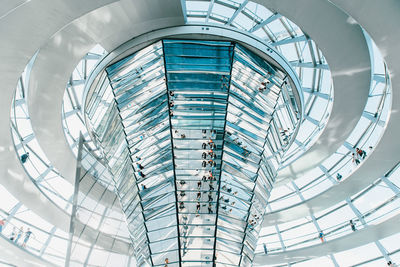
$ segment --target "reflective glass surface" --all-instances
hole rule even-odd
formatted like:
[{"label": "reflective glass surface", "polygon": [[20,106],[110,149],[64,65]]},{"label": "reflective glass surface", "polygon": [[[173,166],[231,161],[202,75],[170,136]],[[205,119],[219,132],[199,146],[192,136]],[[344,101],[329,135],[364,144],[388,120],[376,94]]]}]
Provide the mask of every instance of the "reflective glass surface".
[{"label": "reflective glass surface", "polygon": [[252,262],[264,213],[277,170],[299,121],[300,103],[296,103],[287,75],[250,50],[234,42],[186,40],[164,40],[155,43],[107,67],[89,102],[87,113],[96,140],[102,148],[103,156],[111,171],[118,196],[127,220],[138,263],[146,262],[156,266],[200,266],[248,266]]}]

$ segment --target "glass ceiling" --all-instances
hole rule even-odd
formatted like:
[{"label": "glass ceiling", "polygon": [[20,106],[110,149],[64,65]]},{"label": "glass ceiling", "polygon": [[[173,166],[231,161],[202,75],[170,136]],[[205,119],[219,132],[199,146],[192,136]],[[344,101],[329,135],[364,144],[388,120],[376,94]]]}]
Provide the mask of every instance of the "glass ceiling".
[{"label": "glass ceiling", "polygon": [[[248,266],[252,261],[266,204],[281,160],[299,121],[299,103],[296,103],[286,75],[252,52],[237,44],[228,42],[181,40],[162,40],[106,68],[107,79],[104,75],[88,105],[87,112],[95,137],[102,149],[111,171],[133,241],[138,262],[150,262],[155,266],[163,266],[167,260],[171,266],[201,264],[205,266],[221,265]],[[116,101],[110,101],[110,91]]]}]

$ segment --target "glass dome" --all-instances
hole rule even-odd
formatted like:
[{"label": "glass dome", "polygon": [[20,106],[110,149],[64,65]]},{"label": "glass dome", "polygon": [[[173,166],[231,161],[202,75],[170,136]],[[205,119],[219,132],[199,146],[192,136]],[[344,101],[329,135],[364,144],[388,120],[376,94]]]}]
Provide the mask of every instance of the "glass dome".
[{"label": "glass dome", "polygon": [[[206,265],[309,266],[381,266],[400,261],[398,238],[399,184],[395,140],[397,129],[397,77],[396,28],[398,24],[397,9],[388,2],[372,3],[330,1],[310,2],[226,0],[165,0],[161,10],[157,3],[139,0],[107,1],[86,4],[60,1],[48,6],[35,0],[4,4],[0,22],[3,35],[1,70],[3,83],[0,155],[2,159],[0,228],[1,264],[23,266],[77,266],[197,265]],[[78,193],[74,194],[76,158],[82,165]],[[328,152],[306,162],[307,156],[325,147]],[[86,90],[88,84],[103,84],[96,89]],[[83,149],[79,149],[79,133],[83,134]],[[142,44],[130,50],[132,41]],[[74,232],[70,228],[71,220],[75,225]],[[157,36],[162,31],[167,37]]]}]

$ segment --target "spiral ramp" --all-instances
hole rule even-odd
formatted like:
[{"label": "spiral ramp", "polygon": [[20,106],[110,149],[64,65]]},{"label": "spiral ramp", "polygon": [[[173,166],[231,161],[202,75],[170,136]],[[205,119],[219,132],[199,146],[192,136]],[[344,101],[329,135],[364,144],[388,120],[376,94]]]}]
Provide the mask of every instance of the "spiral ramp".
[{"label": "spiral ramp", "polygon": [[[372,266],[383,266],[387,260],[400,261],[399,247],[394,247],[387,239],[399,237],[400,229],[397,198],[400,194],[397,169],[398,162],[396,141],[400,131],[397,96],[399,57],[396,49],[400,40],[399,26],[400,6],[397,1],[337,1],[303,0],[299,1],[279,0],[254,0],[259,4],[284,16],[297,24],[318,46],[329,65],[334,89],[334,97],[328,120],[312,145],[281,169],[278,174],[276,186],[291,185],[299,177],[304,176],[337,151],[346,141],[365,112],[365,107],[373,82],[373,57],[365,32],[372,38],[386,63],[390,80],[389,118],[384,123],[383,131],[366,158],[340,182],[333,182],[329,187],[308,199],[300,198],[300,202],[283,208],[268,207],[263,223],[263,227],[276,229],[275,237],[279,240],[280,249],[269,249],[269,254],[263,253],[263,241],[259,245],[254,265],[270,265],[307,266],[307,260],[329,258],[329,264],[333,266],[367,265]],[[10,132],[10,107],[20,76],[33,57],[26,99],[30,119],[35,138],[54,169],[69,183],[73,183],[75,172],[76,158],[65,138],[65,130],[62,124],[62,102],[66,85],[79,61],[96,45],[100,45],[108,52],[129,40],[151,31],[186,24],[190,16],[184,1],[175,0],[161,1],[46,1],[32,0],[28,1],[3,1],[0,10],[0,29],[1,33],[0,70],[2,79],[1,116],[1,183],[7,198],[16,200],[12,208],[2,207],[2,217],[7,217],[11,225],[4,228],[3,234],[7,236],[13,225],[29,225],[38,232],[34,247],[21,248],[5,238],[1,239],[2,253],[0,257],[6,263],[22,266],[44,266],[63,265],[63,257],[52,238],[66,241],[59,232],[68,233],[70,212],[51,199],[21,165],[13,138]],[[88,234],[83,238],[90,248],[82,258],[81,266],[134,266],[134,261],[129,251],[130,246],[129,239],[114,232],[103,232],[97,228],[82,223],[81,227],[88,229]],[[338,236],[326,234],[327,242],[319,244],[318,234],[320,230],[327,232],[319,221],[319,215],[335,210],[335,206],[341,203],[353,212],[353,217],[363,228],[355,232],[345,231]],[[383,220],[369,220],[367,215],[380,209],[371,204],[371,211],[361,212],[353,198],[359,193],[383,185],[394,195],[368,200],[374,202],[394,204],[393,210],[382,215]],[[121,209],[113,191],[101,184],[89,173],[83,181],[82,191],[108,209],[120,214]],[[291,238],[279,232],[290,222],[302,226],[311,225],[315,232],[311,231],[306,239],[311,241],[288,246]],[[350,263],[342,258],[338,259],[335,254],[373,243],[378,254]],[[38,225],[18,213],[26,210],[40,218]],[[249,1],[239,1],[237,5],[232,4],[238,13],[245,11]],[[209,4],[207,19],[211,16],[212,7],[225,1],[198,1]],[[101,253],[108,256],[106,262],[96,263],[94,258]],[[337,225],[345,226],[347,221],[338,219]],[[332,175],[328,170],[325,174],[327,180],[332,180]],[[119,264],[113,264],[113,259],[118,259]],[[301,190],[297,187],[296,192],[301,196]]]}]

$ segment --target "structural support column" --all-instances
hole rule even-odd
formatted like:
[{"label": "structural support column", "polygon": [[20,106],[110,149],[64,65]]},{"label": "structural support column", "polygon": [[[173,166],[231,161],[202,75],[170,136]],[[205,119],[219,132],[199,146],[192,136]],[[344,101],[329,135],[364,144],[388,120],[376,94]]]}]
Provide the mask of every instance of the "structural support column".
[{"label": "structural support column", "polygon": [[81,175],[81,168],[82,168],[81,164],[82,154],[83,144],[84,140],[82,135],[80,132],[78,149],[77,162],[75,175],[74,192],[72,204],[73,204],[70,222],[70,227],[69,238],[66,256],[65,261],[65,267],[69,267],[70,265],[71,256],[73,243],[73,238],[75,234],[75,224],[77,209],[78,202],[79,186]]}]

